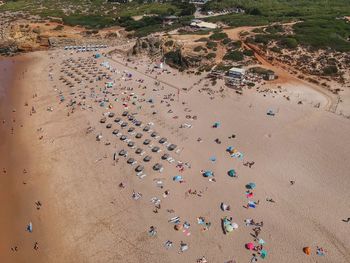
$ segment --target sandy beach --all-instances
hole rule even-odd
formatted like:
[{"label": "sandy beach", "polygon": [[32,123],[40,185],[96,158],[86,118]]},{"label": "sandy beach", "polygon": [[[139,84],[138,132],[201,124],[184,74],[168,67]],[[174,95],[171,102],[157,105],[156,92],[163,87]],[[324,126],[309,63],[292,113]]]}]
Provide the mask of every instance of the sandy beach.
[{"label": "sandy beach", "polygon": [[[261,92],[254,88],[245,90],[242,96],[219,81],[214,87],[206,77],[181,73],[164,64],[163,70],[144,56],[130,61],[119,55],[95,57],[93,52],[77,53],[57,49],[50,51],[36,52],[0,61],[1,159],[0,193],[2,207],[0,245],[0,262],[196,262],[203,257],[209,262],[253,262],[255,256],[259,262],[350,262],[350,222],[345,222],[350,216],[350,177],[350,121],[326,110],[328,99],[321,93],[296,80],[282,85],[277,81],[269,83],[277,92]],[[265,259],[256,251],[246,249],[249,242],[257,249],[260,243],[268,254]],[[230,224],[235,223],[233,231],[225,234],[222,219],[232,217]],[[316,255],[317,247],[325,250],[325,256]],[[312,254],[307,255],[302,251],[309,246]],[[25,231],[31,221],[33,232]],[[223,203],[230,206],[230,210],[221,209]],[[209,177],[202,176],[206,170],[212,172]],[[234,176],[228,175],[230,170],[234,170]],[[152,225],[156,231],[149,232]]]}]

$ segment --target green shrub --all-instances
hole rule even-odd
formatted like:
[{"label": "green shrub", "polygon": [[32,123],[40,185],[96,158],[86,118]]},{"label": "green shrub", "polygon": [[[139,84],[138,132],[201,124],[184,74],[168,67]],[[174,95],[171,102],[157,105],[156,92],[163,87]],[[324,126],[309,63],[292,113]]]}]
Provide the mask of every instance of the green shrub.
[{"label": "green shrub", "polygon": [[114,23],[114,19],[110,17],[106,16],[85,15],[77,14],[73,14],[68,16],[63,17],[63,23],[72,26],[80,25],[83,26],[90,28],[101,28],[113,25]]},{"label": "green shrub", "polygon": [[326,75],[334,75],[338,73],[338,69],[337,66],[333,65],[329,65],[323,68],[323,74]]},{"label": "green shrub", "polygon": [[217,58],[216,57],[216,53],[210,53],[208,54],[207,54],[206,58],[209,59]]},{"label": "green shrub", "polygon": [[227,71],[231,68],[233,67],[230,65],[226,65],[222,63],[221,63],[217,65],[215,69],[215,70],[220,71],[226,72]]},{"label": "green shrub", "polygon": [[298,42],[295,38],[289,37],[285,38],[284,37],[281,41],[281,45],[282,45],[290,49],[293,49],[297,47],[298,46]]},{"label": "green shrub", "polygon": [[213,33],[209,38],[212,40],[213,40],[217,41],[222,40],[229,37],[228,36],[226,33],[222,32],[215,32],[217,33]]},{"label": "green shrub", "polygon": [[242,43],[241,41],[232,41],[231,43],[230,41],[229,47],[233,49],[237,49],[241,47]]},{"label": "green shrub", "polygon": [[251,50],[244,50],[243,53],[245,56],[253,56],[254,54],[255,53]]},{"label": "green shrub", "polygon": [[281,49],[275,46],[270,49],[270,50],[276,53],[281,53]]},{"label": "green shrub", "polygon": [[300,44],[307,45],[315,49],[325,48],[329,47],[337,51],[346,52],[350,52],[350,42],[346,40],[349,36],[350,28],[350,24],[342,20],[337,20],[332,17],[331,19],[319,18],[311,19],[307,21],[300,23],[295,24],[293,27],[295,33],[295,37]]},{"label": "green shrub", "polygon": [[283,26],[281,25],[273,25],[266,28],[267,33],[268,32],[274,34],[284,32]]},{"label": "green shrub", "polygon": [[194,42],[208,42],[209,40],[209,39],[205,37],[201,37],[203,38],[200,38]]},{"label": "green shrub", "polygon": [[243,53],[239,51],[235,51],[235,50],[233,51],[229,51],[229,52],[225,54],[224,59],[227,60],[238,61],[242,61],[244,58]]},{"label": "green shrub", "polygon": [[226,45],[232,42],[233,41],[229,38],[225,38],[222,40],[222,44]]},{"label": "green shrub", "polygon": [[211,49],[217,47],[217,43],[215,42],[209,41],[209,43],[208,41],[206,45],[208,49]]},{"label": "green shrub", "polygon": [[201,46],[197,46],[192,50],[195,52],[199,52],[204,48]]},{"label": "green shrub", "polygon": [[261,34],[255,36],[254,40],[256,43],[260,43],[266,45],[269,43],[270,39],[267,35]]}]

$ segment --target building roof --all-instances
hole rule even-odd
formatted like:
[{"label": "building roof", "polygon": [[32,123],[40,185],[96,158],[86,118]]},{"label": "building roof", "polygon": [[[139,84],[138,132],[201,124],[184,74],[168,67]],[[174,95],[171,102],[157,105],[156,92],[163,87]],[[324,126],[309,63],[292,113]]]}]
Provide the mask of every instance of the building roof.
[{"label": "building roof", "polygon": [[195,22],[194,20],[191,24],[191,26],[193,26],[201,28],[215,29],[217,28],[217,24],[205,22],[201,21],[202,22]]},{"label": "building roof", "polygon": [[230,69],[229,68],[229,72],[237,72],[243,74],[245,73],[245,69],[233,67]]},{"label": "building roof", "polygon": [[173,15],[169,15],[171,16],[165,16],[164,18],[169,20],[173,20],[174,18],[174,20],[179,18],[180,17]]}]

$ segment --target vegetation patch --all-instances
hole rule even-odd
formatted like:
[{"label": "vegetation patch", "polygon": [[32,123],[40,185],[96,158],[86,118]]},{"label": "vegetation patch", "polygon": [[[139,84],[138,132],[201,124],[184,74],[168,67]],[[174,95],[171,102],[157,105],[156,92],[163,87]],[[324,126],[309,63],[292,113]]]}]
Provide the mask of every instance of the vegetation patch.
[{"label": "vegetation patch", "polygon": [[206,58],[210,60],[211,59],[217,58],[216,57],[216,53],[212,53],[214,52],[207,54]]},{"label": "vegetation patch", "polygon": [[76,26],[79,25],[84,26],[88,28],[101,28],[113,25],[114,23],[114,19],[110,17],[105,16],[101,16],[81,15],[77,14],[75,15],[71,15],[63,17],[63,22],[68,25],[72,26]]},{"label": "vegetation patch", "polygon": [[229,52],[225,54],[224,59],[227,60],[238,61],[242,61],[244,58],[244,56],[242,52],[235,50],[233,51],[229,51]]},{"label": "vegetation patch", "polygon": [[210,41],[208,42],[207,42],[206,46],[208,49],[212,49],[217,47],[218,44],[215,42]]},{"label": "vegetation patch", "polygon": [[224,40],[222,39],[227,39],[228,37],[228,35],[226,33],[222,32],[216,32],[214,33],[208,38],[215,41]]},{"label": "vegetation patch", "polygon": [[333,65],[329,65],[323,68],[323,74],[326,75],[336,75],[338,72],[338,70],[337,66]]},{"label": "vegetation patch", "polygon": [[200,46],[197,46],[192,50],[195,52],[199,52],[203,50],[203,51],[207,51],[206,50],[204,47]]},{"label": "vegetation patch", "polygon": [[246,56],[254,56],[254,52],[251,50],[250,50],[247,49],[243,51],[243,54]]}]

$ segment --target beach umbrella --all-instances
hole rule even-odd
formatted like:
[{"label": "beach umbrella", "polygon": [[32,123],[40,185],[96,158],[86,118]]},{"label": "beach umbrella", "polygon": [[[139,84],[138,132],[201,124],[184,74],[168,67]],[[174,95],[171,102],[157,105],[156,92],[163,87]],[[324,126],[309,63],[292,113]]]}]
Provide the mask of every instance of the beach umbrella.
[{"label": "beach umbrella", "polygon": [[244,246],[249,250],[253,250],[255,246],[253,246],[255,245],[251,242],[248,243]]},{"label": "beach umbrella", "polygon": [[236,175],[236,171],[233,169],[232,169],[228,171],[228,175],[231,177],[235,177]]},{"label": "beach umbrella", "polygon": [[304,246],[303,251],[306,255],[310,255],[311,253],[311,248],[309,247],[305,247]]},{"label": "beach umbrella", "polygon": [[269,116],[275,116],[275,114],[273,110],[272,109],[268,109],[267,114]]},{"label": "beach umbrella", "polygon": [[258,242],[260,243],[258,244],[264,245],[266,242],[262,239],[260,238]]},{"label": "beach umbrella", "polygon": [[220,127],[220,123],[219,122],[215,122],[213,125],[213,128],[217,128]]},{"label": "beach umbrella", "polygon": [[248,203],[248,207],[255,208],[256,208],[256,203],[252,201],[249,201]]},{"label": "beach umbrella", "polygon": [[213,172],[211,171],[205,171],[203,174],[204,177],[212,177],[213,176]]},{"label": "beach umbrella", "polygon": [[246,186],[247,189],[255,189],[256,188],[256,184],[251,182],[252,183],[248,183]]},{"label": "beach umbrella", "polygon": [[252,198],[254,194],[252,193],[247,193],[247,197],[246,195],[247,198]]},{"label": "beach umbrella", "polygon": [[180,224],[178,224],[174,226],[174,229],[178,231],[182,229],[184,227]]},{"label": "beach umbrella", "polygon": [[234,229],[232,225],[230,224],[226,224],[225,227],[226,232],[232,232]]},{"label": "beach umbrella", "polygon": [[173,181],[179,182],[183,180],[182,176],[178,175],[177,175],[173,177]]},{"label": "beach umbrella", "polygon": [[260,251],[260,256],[263,260],[264,259],[267,257],[267,251],[263,249]]},{"label": "beach umbrella", "polygon": [[27,231],[31,233],[32,233],[33,229],[33,226],[31,221],[27,226]]}]

